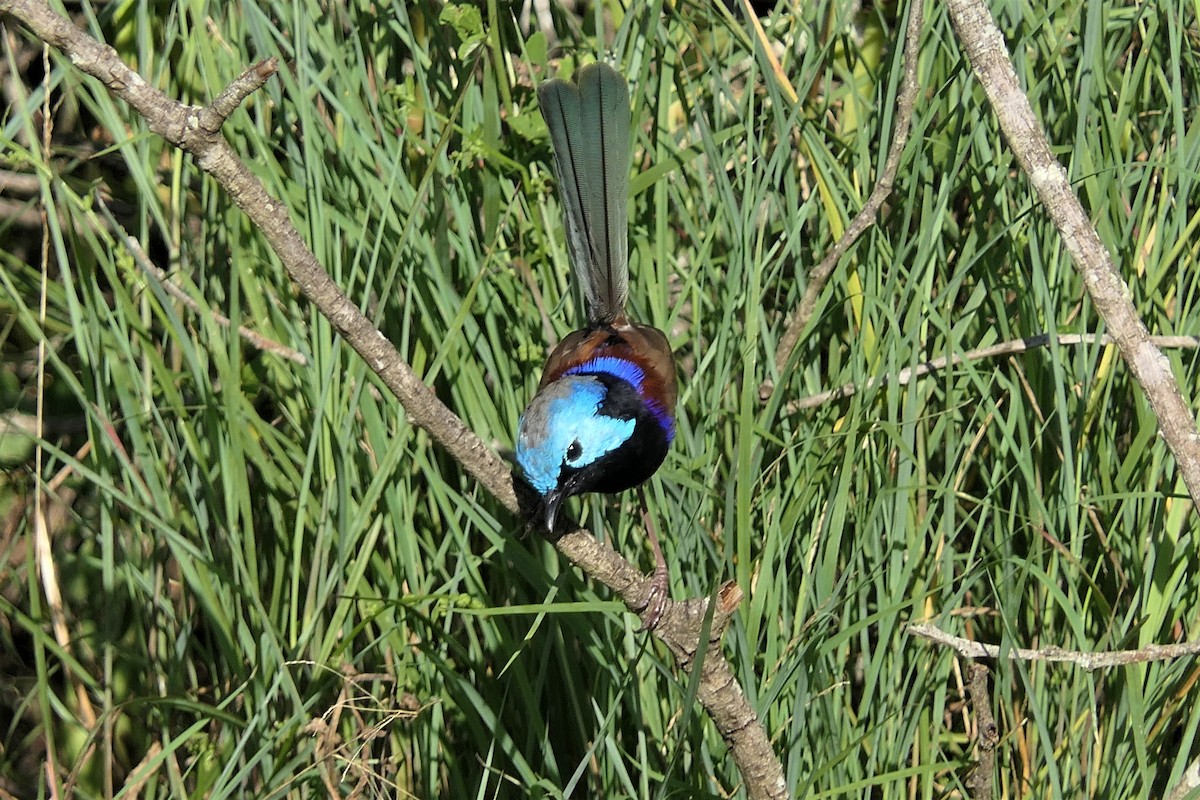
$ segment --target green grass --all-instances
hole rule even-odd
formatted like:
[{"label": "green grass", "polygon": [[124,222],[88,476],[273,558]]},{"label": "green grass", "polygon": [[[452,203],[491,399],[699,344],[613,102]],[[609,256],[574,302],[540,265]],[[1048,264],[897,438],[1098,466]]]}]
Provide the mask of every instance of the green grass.
[{"label": "green grass", "polygon": [[[622,609],[519,524],[413,427],[377,379],[296,291],[262,239],[218,187],[57,52],[51,54],[56,150],[39,150],[40,51],[7,19],[10,105],[0,118],[0,169],[38,175],[51,209],[47,314],[38,319],[40,228],[0,218],[0,386],[5,414],[32,413],[39,340],[47,342],[45,480],[68,469],[52,545],[70,636],[69,652],[56,642],[34,552],[29,499],[35,440],[10,430],[1,439],[0,512],[11,516],[0,546],[0,788],[19,797],[51,796],[42,760],[53,749],[56,782],[83,797],[349,796],[484,797],[722,797],[740,794],[740,778],[702,709],[681,706],[688,680]],[[885,216],[842,261],[786,374],[774,374],[775,345],[807,277],[870,192],[893,128],[903,7],[861,11],[817,1],[762,20],[802,104],[792,105],[745,22],[710,3],[657,4],[633,14],[607,2],[580,15],[552,6],[565,71],[609,45],[633,84],[632,312],[668,331],[680,365],[679,437],[647,495],[665,540],[675,598],[705,594],[733,578],[747,595],[724,641],[738,677],[769,730],[795,797],[961,797],[971,759],[961,666],[950,653],[903,634],[909,619],[1008,647],[1128,648],[1200,637],[1197,519],[1143,397],[1111,346],[1055,346],[1000,360],[960,364],[903,387],[893,383],[790,416],[787,401],[1013,337],[1103,331],[1056,233],[1007,149],[940,6],[927,10],[913,131]],[[261,3],[105,3],[76,16],[155,86],[183,102],[206,103],[251,62],[276,55],[286,67],[227,124],[225,134],[291,215],[321,262],[454,411],[487,442],[504,451],[539,377],[549,330],[559,338],[579,322],[534,82],[557,74],[545,36],[518,26],[507,4],[480,3],[480,29],[447,26],[434,4]],[[1197,7],[1162,3],[999,3],[994,10],[1036,111],[1153,334],[1200,331],[1200,136]],[[1088,673],[1064,664],[994,663],[993,707],[999,727],[997,797],[1160,798],[1200,753],[1196,663],[1184,660]],[[635,495],[575,502],[572,509],[646,569],[651,564]],[[104,191],[115,219],[205,311],[191,313],[136,264],[92,198]],[[307,355],[307,367],[250,348],[213,318],[218,312]],[[1194,409],[1196,352],[1168,354]],[[770,378],[779,390],[762,405],[757,386]]]}]

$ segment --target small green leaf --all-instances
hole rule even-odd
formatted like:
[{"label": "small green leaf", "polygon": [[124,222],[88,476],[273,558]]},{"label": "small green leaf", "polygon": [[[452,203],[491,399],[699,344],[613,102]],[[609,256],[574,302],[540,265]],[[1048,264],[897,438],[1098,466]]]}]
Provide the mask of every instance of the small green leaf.
[{"label": "small green leaf", "polygon": [[511,131],[527,141],[540,141],[547,139],[547,129],[544,121],[538,113],[534,111],[510,116],[506,121]]},{"label": "small green leaf", "polygon": [[486,35],[481,14],[478,8],[470,5],[462,5],[450,4],[445,7],[439,17],[439,21],[453,27],[460,40],[460,45],[457,51],[457,55],[461,60],[465,58],[484,42]]},{"label": "small green leaf", "polygon": [[531,64],[543,66],[547,63],[548,55],[548,44],[544,32],[538,31],[529,37],[525,46],[526,54]]}]

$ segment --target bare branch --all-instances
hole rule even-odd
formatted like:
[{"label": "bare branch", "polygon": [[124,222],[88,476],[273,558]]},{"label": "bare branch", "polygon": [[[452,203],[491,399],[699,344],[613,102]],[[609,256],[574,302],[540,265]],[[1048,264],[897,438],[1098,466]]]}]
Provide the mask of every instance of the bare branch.
[{"label": "bare branch", "polygon": [[[780,380],[784,380],[784,371],[804,329],[812,318],[821,292],[837,266],[839,260],[874,223],[884,203],[892,190],[902,154],[908,138],[918,89],[917,73],[920,39],[923,23],[923,0],[910,0],[904,56],[904,72],[897,107],[894,136],[890,146],[883,170],[863,207],[851,222],[843,235],[811,273],[804,293],[790,319],[778,345],[775,358],[775,370]],[[768,380],[759,387],[760,398],[765,402],[771,395],[775,386]]]},{"label": "bare branch", "polygon": [[908,634],[926,639],[953,649],[966,658],[1002,658],[1010,660],[1060,662],[1073,663],[1090,672],[1096,669],[1155,661],[1171,660],[1200,654],[1200,641],[1189,642],[1171,645],[1150,645],[1134,650],[1085,652],[1067,650],[1054,646],[1037,649],[1015,648],[1002,648],[996,645],[982,643],[949,634],[932,624],[908,624],[905,630]]},{"label": "bare branch", "polygon": [[980,0],[948,0],[950,19],[997,117],[1006,140],[1058,230],[1086,286],[1089,296],[1158,417],[1161,433],[1175,460],[1194,503],[1200,501],[1200,439],[1192,411],[1184,399],[1167,358],[1150,340],[1149,333],[1129,298],[1129,289],[1071,187],[1066,171],[1054,156],[1040,124],[1018,82],[1003,39],[986,5]]},{"label": "bare branch", "polygon": [[[1172,645],[1150,645],[1134,650],[1112,651],[1070,651],[1054,646],[1037,649],[1019,648],[1003,648],[952,635],[928,623],[911,623],[904,628],[906,633],[952,648],[961,656],[968,659],[998,659],[1072,663],[1090,672],[1097,669],[1189,657],[1200,654],[1200,640]],[[982,665],[972,663],[969,677],[969,692],[975,709],[979,758],[967,781],[974,798],[990,798],[995,745],[998,740],[998,732],[990,708],[990,698],[986,684],[987,670]],[[1166,796],[1166,800],[1181,800],[1200,785],[1200,758],[1189,765],[1180,781]]]},{"label": "bare branch", "polygon": [[969,775],[967,783],[975,800],[989,800],[994,796],[992,791],[995,757],[995,747],[999,740],[998,730],[991,707],[991,699],[988,681],[989,670],[983,664],[973,663],[969,665],[968,680],[968,689],[975,716],[974,722],[976,743],[978,750],[976,764]]},{"label": "bare branch", "polygon": [[[885,376],[869,379],[862,388],[851,382],[832,390],[816,394],[790,402],[786,407],[786,413],[790,414],[802,410],[818,407],[832,401],[851,396],[861,390],[868,391],[890,382],[905,385],[932,372],[942,370],[948,366],[1000,356],[1019,353],[1046,346],[1052,341],[1052,334],[1039,334],[1034,336],[1009,341],[973,350],[966,353],[940,357],[900,371],[895,377]],[[1156,346],[1162,348],[1196,349],[1200,346],[1200,336],[1156,336],[1149,339]],[[1092,334],[1059,334],[1053,338],[1061,346],[1099,343],[1107,345],[1113,343],[1111,336]]]},{"label": "bare branch", "polygon": [[[505,507],[516,512],[519,504],[510,484],[510,473],[504,462],[466,428],[410,369],[396,350],[344,295],[315,258],[291,222],[288,208],[271,196],[218,132],[225,110],[182,105],[153,88],[120,61],[115,51],[81,32],[42,3],[34,0],[0,0],[0,10],[11,13],[44,40],[68,54],[77,68],[93,76],[145,118],[150,128],[168,141],[193,155],[200,167],[213,176],[262,233],[304,295],[309,298],[397,396],[414,424],[425,429],[456,458],[471,475],[490,488]],[[239,90],[226,93],[232,98]]]},{"label": "bare branch", "polygon": [[[165,271],[156,266],[145,252],[140,243],[126,232],[109,210],[100,193],[96,192],[93,196],[97,205],[105,216],[112,231],[118,236],[137,264],[162,287],[165,292],[177,300],[194,313],[202,315],[205,311],[200,304],[173,282]],[[269,352],[303,366],[307,366],[308,360],[302,353],[272,340],[242,325],[237,325],[236,330],[240,337],[253,347],[264,352]],[[233,323],[229,318],[217,312],[208,310],[217,324],[227,328],[232,327]]]},{"label": "bare branch", "polygon": [[224,123],[249,95],[261,88],[278,70],[278,60],[272,57],[252,66],[225,88],[210,104],[209,109],[219,117],[220,124]]}]

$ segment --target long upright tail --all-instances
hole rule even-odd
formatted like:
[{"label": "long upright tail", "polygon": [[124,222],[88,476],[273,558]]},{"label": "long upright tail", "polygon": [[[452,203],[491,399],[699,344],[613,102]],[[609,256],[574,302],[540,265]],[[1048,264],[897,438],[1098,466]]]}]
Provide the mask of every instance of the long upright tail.
[{"label": "long upright tail", "polygon": [[556,79],[540,85],[538,92],[542,111],[552,138],[559,189],[564,209],[572,265],[584,289],[590,324],[608,324],[622,317],[628,294],[627,201],[629,169],[629,144],[631,117],[629,94],[625,79],[607,64],[599,63],[584,67],[578,74],[578,85]]}]

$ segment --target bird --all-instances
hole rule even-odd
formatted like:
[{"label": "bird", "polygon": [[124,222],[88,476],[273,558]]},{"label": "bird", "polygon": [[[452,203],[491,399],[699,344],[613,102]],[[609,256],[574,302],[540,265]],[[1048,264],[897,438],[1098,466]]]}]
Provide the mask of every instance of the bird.
[{"label": "bird", "polygon": [[[567,335],[549,354],[538,388],[520,416],[514,454],[525,480],[539,494],[544,528],[552,535],[560,506],[566,498],[587,493],[615,494],[641,485],[659,469],[674,438],[677,385],[672,348],[665,334],[655,327],[631,321],[625,310],[629,292],[627,207],[631,116],[629,86],[613,67],[599,61],[581,68],[574,83],[555,78],[538,86],[539,104],[550,134],[572,268],[582,288],[587,313],[586,326]],[[643,612],[643,629],[653,629],[662,613],[667,595],[668,569],[652,525],[646,525],[655,558],[655,568]]]}]

